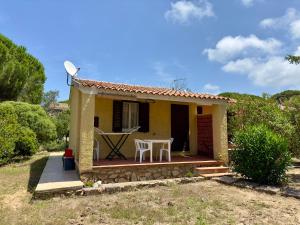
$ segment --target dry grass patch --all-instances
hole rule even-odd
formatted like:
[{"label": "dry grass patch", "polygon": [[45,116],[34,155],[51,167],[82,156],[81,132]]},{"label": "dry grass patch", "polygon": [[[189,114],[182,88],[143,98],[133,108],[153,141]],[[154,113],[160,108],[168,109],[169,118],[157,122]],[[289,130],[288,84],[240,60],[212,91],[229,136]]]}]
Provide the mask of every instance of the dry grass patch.
[{"label": "dry grass patch", "polygon": [[47,200],[32,201],[30,192],[33,188],[35,183],[47,157],[47,154],[43,153],[22,164],[8,166],[0,168],[0,178],[2,182],[0,189],[0,224],[78,224],[184,224],[194,224],[198,225],[215,224],[300,224],[300,200],[271,195],[224,185],[211,181],[206,181],[198,183],[179,185],[172,185],[165,187],[159,187],[131,192],[116,193],[111,195],[107,194],[95,196],[68,198],[55,198]]}]

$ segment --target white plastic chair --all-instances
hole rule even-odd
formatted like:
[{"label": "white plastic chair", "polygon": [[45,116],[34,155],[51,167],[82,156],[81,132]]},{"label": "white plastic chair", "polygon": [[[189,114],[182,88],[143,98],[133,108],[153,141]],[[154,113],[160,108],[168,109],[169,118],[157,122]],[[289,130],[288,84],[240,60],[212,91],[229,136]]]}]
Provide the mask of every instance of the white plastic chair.
[{"label": "white plastic chair", "polygon": [[170,147],[169,145],[169,148],[167,143],[162,144],[162,146],[160,150],[160,163],[162,160],[163,152],[166,152],[166,157],[167,157],[169,162],[171,162],[171,145],[174,139],[175,138],[170,138],[169,143]]},{"label": "white plastic chair", "polygon": [[150,162],[152,162],[152,149],[151,145],[152,146],[149,142],[137,139],[135,139],[136,152],[135,153],[135,160],[136,162],[137,153],[139,153],[140,163],[142,163],[143,158],[145,161],[145,155],[144,153],[148,151],[150,151]]},{"label": "white plastic chair", "polygon": [[100,145],[98,140],[96,139],[94,139],[93,154],[93,159],[99,160],[100,156]]}]

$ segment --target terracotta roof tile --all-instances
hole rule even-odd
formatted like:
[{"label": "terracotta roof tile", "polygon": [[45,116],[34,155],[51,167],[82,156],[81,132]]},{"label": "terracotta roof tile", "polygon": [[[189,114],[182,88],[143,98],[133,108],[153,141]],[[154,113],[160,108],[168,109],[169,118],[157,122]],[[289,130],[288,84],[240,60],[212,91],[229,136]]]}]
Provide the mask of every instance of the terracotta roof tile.
[{"label": "terracotta roof tile", "polygon": [[192,93],[194,92],[182,91],[174,90],[169,88],[155,87],[144,86],[134,85],[123,84],[107,82],[100,81],[88,80],[78,79],[77,77],[76,82],[85,87],[95,87],[99,89],[112,90],[126,92],[147,94],[168,96],[183,97],[201,99],[208,99],[223,100],[229,103],[232,103],[236,101],[232,99],[226,97],[208,94]]}]

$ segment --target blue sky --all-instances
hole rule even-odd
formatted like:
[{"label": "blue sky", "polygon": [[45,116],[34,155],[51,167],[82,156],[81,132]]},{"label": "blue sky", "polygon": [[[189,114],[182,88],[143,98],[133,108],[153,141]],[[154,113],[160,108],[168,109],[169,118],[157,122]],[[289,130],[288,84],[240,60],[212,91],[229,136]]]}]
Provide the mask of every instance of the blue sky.
[{"label": "blue sky", "polygon": [[227,91],[260,94],[264,92],[273,93],[286,89],[300,89],[300,66],[289,65],[283,58],[288,53],[300,54],[300,0],[195,0],[191,1],[147,0],[115,0],[59,1],[33,0],[19,1],[15,0],[5,1],[0,0],[0,24],[1,32],[18,44],[26,46],[29,52],[38,58],[44,64],[47,78],[45,90],[60,90],[60,99],[66,99],[69,93],[63,64],[64,60],[70,60],[81,68],[79,75],[83,78],[126,83],[169,87],[174,79],[185,78],[188,87],[196,92],[217,93]]}]

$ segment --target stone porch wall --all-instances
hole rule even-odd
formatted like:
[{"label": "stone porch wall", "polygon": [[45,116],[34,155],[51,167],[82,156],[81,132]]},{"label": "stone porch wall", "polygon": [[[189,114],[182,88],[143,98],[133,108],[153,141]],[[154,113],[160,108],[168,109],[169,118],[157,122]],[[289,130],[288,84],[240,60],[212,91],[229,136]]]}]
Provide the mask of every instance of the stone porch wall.
[{"label": "stone porch wall", "polygon": [[116,183],[121,182],[140,181],[172,178],[187,177],[193,175],[196,165],[190,164],[180,165],[170,165],[144,166],[109,168],[95,168],[90,172],[81,173],[80,177],[83,182],[91,181],[95,182],[100,180],[104,183]]}]

